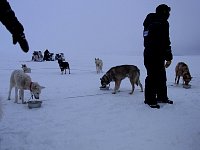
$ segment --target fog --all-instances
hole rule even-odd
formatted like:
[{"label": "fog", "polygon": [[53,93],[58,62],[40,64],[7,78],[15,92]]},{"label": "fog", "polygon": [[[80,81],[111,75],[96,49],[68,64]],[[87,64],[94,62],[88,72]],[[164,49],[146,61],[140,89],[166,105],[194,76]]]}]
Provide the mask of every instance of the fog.
[{"label": "fog", "polygon": [[[22,0],[18,1],[14,0],[9,0],[10,4],[19,20],[24,25],[26,36],[29,42],[30,47],[30,51],[28,54],[31,55],[34,50],[39,50],[44,51],[46,48],[53,52],[60,52],[77,54],[98,52],[101,53],[112,53],[114,49],[119,54],[142,55],[143,51],[143,39],[142,35],[143,27],[143,22],[147,14],[155,11],[156,6],[162,3],[168,4],[171,8],[171,15],[169,20],[170,26],[170,36],[172,44],[171,44],[174,55],[196,54],[200,54],[199,50],[200,44],[199,40],[200,38],[200,32],[199,28],[200,24],[199,17],[200,12],[199,7],[200,5],[198,0],[193,0],[189,1],[185,0],[180,1],[170,0],[166,1],[156,0],[59,0],[55,1],[43,0]],[[13,46],[10,33],[9,33],[2,24],[0,27],[0,49],[4,52],[27,56],[27,54],[18,54],[20,50],[19,46]]]}]

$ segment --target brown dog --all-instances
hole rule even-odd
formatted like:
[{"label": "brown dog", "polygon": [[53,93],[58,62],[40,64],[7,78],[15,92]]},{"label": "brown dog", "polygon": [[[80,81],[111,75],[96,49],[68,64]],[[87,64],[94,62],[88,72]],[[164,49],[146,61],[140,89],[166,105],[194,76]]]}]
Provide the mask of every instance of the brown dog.
[{"label": "brown dog", "polygon": [[179,84],[179,80],[182,75],[183,81],[183,85],[189,85],[189,81],[190,82],[192,78],[190,74],[189,69],[187,65],[187,64],[184,63],[184,62],[180,62],[176,65],[175,72],[176,75],[175,79],[175,83],[178,84]]},{"label": "brown dog", "polygon": [[132,90],[131,90],[130,94],[133,94],[135,88],[135,84],[140,86],[141,90],[142,93],[143,91],[143,87],[141,83],[139,77],[140,79],[140,71],[137,66],[131,65],[120,65],[122,66],[117,66],[113,67],[106,72],[100,80],[101,80],[101,87],[105,87],[104,88],[111,82],[114,81],[115,83],[114,91],[113,94],[116,94],[120,87],[121,81],[127,77],[128,77],[130,81],[132,86]]}]

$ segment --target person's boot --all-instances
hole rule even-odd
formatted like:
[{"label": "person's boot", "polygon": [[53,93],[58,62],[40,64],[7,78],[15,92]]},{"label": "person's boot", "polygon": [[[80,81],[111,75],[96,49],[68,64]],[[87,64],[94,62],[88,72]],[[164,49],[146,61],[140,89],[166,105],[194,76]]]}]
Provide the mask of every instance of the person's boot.
[{"label": "person's boot", "polygon": [[158,99],[157,102],[158,103],[164,103],[173,104],[173,101],[168,99],[166,100],[162,100]]},{"label": "person's boot", "polygon": [[148,105],[152,108],[156,108],[159,109],[160,107],[161,106],[156,103],[154,104],[149,103],[145,101],[143,102]]}]

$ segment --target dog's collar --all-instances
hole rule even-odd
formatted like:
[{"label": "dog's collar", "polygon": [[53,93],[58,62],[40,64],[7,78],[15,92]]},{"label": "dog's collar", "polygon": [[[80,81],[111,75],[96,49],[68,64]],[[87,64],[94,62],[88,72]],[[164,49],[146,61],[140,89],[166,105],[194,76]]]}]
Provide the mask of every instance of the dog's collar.
[{"label": "dog's collar", "polygon": [[107,79],[108,82],[109,80],[109,84],[112,80],[108,74],[105,74],[105,76]]},{"label": "dog's collar", "polygon": [[114,79],[114,77],[111,77],[111,75],[107,73],[106,74],[107,79],[108,77],[109,82],[113,81]]},{"label": "dog's collar", "polygon": [[30,90],[32,93],[32,89],[31,89],[33,81],[32,83],[31,81],[30,86]]}]

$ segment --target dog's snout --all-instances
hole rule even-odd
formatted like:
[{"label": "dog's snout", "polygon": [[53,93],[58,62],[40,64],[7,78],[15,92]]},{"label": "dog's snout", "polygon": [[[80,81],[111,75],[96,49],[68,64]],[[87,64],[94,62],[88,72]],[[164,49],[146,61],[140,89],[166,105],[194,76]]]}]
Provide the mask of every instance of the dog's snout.
[{"label": "dog's snout", "polygon": [[39,95],[34,95],[35,99],[39,99]]},{"label": "dog's snout", "polygon": [[39,99],[39,96],[35,96],[35,99]]}]

